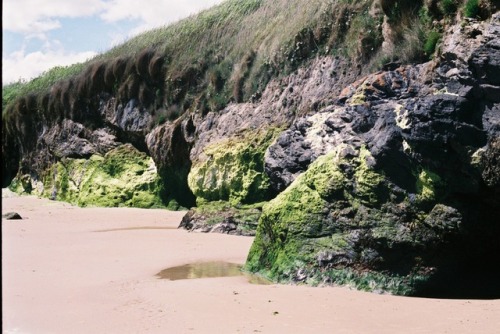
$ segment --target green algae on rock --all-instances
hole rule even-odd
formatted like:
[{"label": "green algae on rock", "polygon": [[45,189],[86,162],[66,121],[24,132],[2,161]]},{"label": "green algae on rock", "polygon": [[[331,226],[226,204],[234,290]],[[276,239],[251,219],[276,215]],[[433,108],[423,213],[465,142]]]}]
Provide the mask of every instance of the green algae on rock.
[{"label": "green algae on rock", "polygon": [[280,128],[267,128],[256,131],[247,130],[240,134],[212,144],[204,148],[203,152],[193,164],[188,177],[188,184],[192,192],[197,198],[197,207],[191,209],[182,220],[180,227],[205,232],[217,232],[253,236],[260,216],[264,202],[273,196],[268,177],[264,170],[264,155],[266,150],[280,132]]},{"label": "green algae on rock", "polygon": [[281,129],[270,128],[257,131],[247,131],[237,136],[210,145],[203,150],[203,155],[193,162],[188,178],[189,186],[198,201],[228,201],[234,205],[241,203],[256,203],[270,198],[270,189],[268,176],[264,172],[264,155],[267,148],[279,133]]},{"label": "green algae on rock", "polygon": [[[363,147],[356,149],[344,146],[338,147],[328,154],[320,157],[283,192],[264,206],[254,242],[247,259],[246,270],[257,272],[273,280],[283,282],[303,282],[309,284],[336,284],[353,286],[359,289],[374,291],[385,291],[396,294],[407,295],[413,294],[432,277],[437,258],[433,258],[435,247],[451,238],[459,232],[462,217],[458,211],[441,204],[435,205],[430,212],[414,212],[408,198],[390,199],[391,183],[384,175],[370,166],[371,154]],[[347,150],[352,153],[348,156],[341,156]],[[431,179],[438,180],[437,174]]]},{"label": "green algae on rock", "polygon": [[436,193],[443,185],[443,182],[440,176],[428,170],[423,169],[418,176],[416,187],[418,192],[417,198],[422,202],[431,202],[435,200],[437,196]]},{"label": "green algae on rock", "polygon": [[19,193],[29,193],[57,200],[69,202],[83,207],[88,206],[115,207],[121,206],[147,208],[165,207],[160,198],[160,180],[156,172],[156,168],[152,159],[129,144],[125,144],[117,147],[103,156],[95,154],[88,159],[70,158],[64,158],[47,170],[41,180],[35,180],[26,175],[20,176],[12,184],[11,189]]}]

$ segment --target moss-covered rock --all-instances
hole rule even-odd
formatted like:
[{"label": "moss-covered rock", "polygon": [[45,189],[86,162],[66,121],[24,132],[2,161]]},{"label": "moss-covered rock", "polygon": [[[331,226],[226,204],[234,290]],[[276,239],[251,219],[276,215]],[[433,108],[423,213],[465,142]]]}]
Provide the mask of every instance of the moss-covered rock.
[{"label": "moss-covered rock", "polygon": [[127,144],[118,147],[110,151],[103,156],[95,154],[88,159],[81,159],[65,158],[55,164],[45,172],[41,179],[35,179],[27,175],[20,175],[12,184],[11,189],[19,193],[29,193],[57,200],[69,202],[83,207],[88,206],[115,207],[123,206],[147,208],[165,206],[160,197],[161,183],[157,174],[155,165],[151,158],[144,153],[140,152],[131,145]]},{"label": "moss-covered rock", "polygon": [[443,182],[441,178],[438,174],[434,173],[431,171],[423,169],[418,175],[416,186],[418,192],[417,199],[423,203],[435,201],[438,197],[437,191],[438,193],[443,186]]},{"label": "moss-covered rock", "polygon": [[188,178],[188,183],[190,188],[199,201],[228,201],[234,205],[241,203],[254,203],[269,199],[271,195],[268,176],[264,172],[264,152],[281,130],[274,128],[269,128],[256,131],[247,131],[242,134],[210,145],[203,150],[203,154],[193,163]]},{"label": "moss-covered rock", "polygon": [[[341,158],[340,153],[346,148],[341,146],[330,153],[319,158],[283,192],[264,206],[255,238],[246,263],[246,269],[280,282],[304,282],[310,284],[340,284],[373,291],[384,291],[405,295],[417,293],[432,277],[439,258],[434,251],[459,234],[462,216],[457,210],[439,203],[427,211],[419,211],[411,205],[408,196],[390,196],[394,186],[381,172],[374,169],[371,156],[368,150],[362,147],[349,156]],[[438,175],[428,171],[422,171],[418,180],[420,186],[418,196],[432,196],[440,179]]]}]

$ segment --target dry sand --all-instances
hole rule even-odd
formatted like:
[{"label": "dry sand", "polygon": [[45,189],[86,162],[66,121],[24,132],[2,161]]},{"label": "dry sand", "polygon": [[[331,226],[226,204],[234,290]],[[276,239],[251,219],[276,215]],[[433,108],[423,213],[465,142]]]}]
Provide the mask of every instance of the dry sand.
[{"label": "dry sand", "polygon": [[299,286],[251,284],[246,276],[174,280],[159,279],[156,274],[166,268],[189,263],[211,261],[222,261],[243,264],[253,238],[213,234],[191,233],[176,229],[183,213],[162,210],[79,208],[63,203],[30,197],[7,196],[7,192],[3,191],[2,212],[17,211],[25,220],[2,220],[2,297],[3,333],[276,333],[500,333],[500,300],[455,300],[408,298],[360,292],[344,288],[316,288]]}]

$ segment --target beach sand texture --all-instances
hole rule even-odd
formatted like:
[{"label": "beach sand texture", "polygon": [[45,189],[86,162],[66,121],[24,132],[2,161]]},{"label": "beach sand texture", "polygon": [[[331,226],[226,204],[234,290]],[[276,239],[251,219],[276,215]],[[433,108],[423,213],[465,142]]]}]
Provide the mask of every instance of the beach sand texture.
[{"label": "beach sand texture", "polygon": [[79,208],[68,204],[27,196],[19,197],[2,190],[2,214],[12,211],[18,212],[24,220],[2,220],[2,333],[324,333],[500,333],[500,300],[457,300],[410,298],[361,292],[342,287],[317,288],[303,286],[254,284],[245,275],[177,280],[162,279],[156,275],[166,268],[202,262],[218,262],[243,264],[253,238],[215,234],[190,233],[177,227],[184,212],[122,208]]}]

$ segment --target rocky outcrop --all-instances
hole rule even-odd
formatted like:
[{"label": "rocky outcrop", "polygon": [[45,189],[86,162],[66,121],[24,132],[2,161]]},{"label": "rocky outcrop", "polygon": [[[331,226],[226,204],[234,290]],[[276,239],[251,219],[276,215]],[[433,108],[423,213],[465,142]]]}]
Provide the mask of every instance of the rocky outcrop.
[{"label": "rocky outcrop", "polygon": [[[354,81],[358,74],[347,70],[351,64],[342,57],[320,57],[291,75],[271,81],[264,91],[247,103],[231,104],[222,110],[204,115],[197,112],[187,113],[176,119],[158,125],[155,114],[162,110],[152,110],[135,98],[121,100],[108,93],[100,93],[92,102],[96,109],[86,106],[80,114],[54,121],[42,120],[36,129],[32,129],[35,134],[28,147],[26,142],[12,142],[9,151],[16,152],[21,151],[26,152],[19,158],[21,167],[13,185],[18,191],[31,192],[30,184],[42,185],[45,174],[50,174],[54,165],[65,159],[88,159],[93,156],[103,156],[108,152],[126,143],[151,156],[162,181],[161,200],[172,207],[190,207],[196,205],[196,197],[202,201],[230,201],[234,204],[258,202],[272,198],[277,192],[269,186],[268,178],[263,168],[264,153],[281,129],[287,128],[297,116],[316,110],[323,101],[333,100],[346,82]],[[14,159],[13,154],[8,154],[4,160]],[[22,178],[27,187],[18,187]],[[26,146],[19,150],[18,145]]]},{"label": "rocky outcrop", "polygon": [[440,59],[419,66],[403,66],[393,70],[370,75],[347,87],[340,95],[337,101],[320,110],[318,114],[298,119],[289,129],[282,133],[266,153],[265,165],[275,189],[286,189],[264,207],[256,237],[247,261],[247,270],[258,272],[278,281],[306,282],[312,284],[348,284],[362,289],[387,291],[398,294],[460,295],[460,288],[467,295],[500,296],[500,288],[481,285],[481,281],[491,282],[498,273],[498,261],[495,255],[500,250],[497,236],[500,231],[499,217],[498,157],[498,102],[493,92],[499,87],[496,78],[486,73],[496,73],[499,69],[500,49],[497,45],[500,17],[497,13],[489,23],[451,28],[444,42]]},{"label": "rocky outcrop", "polygon": [[18,174],[9,187],[20,193],[30,193],[54,199],[66,201],[83,206],[129,206],[152,207],[162,206],[163,188],[157,174],[156,166],[143,151],[148,149],[144,143],[144,136],[150,125],[151,115],[133,99],[126,105],[119,104],[108,94],[100,94],[98,107],[93,111],[81,111],[88,117],[65,118],[59,121],[45,120],[32,129],[37,136],[31,144],[29,140],[21,144],[25,153],[21,158]]},{"label": "rocky outcrop", "polygon": [[[281,190],[273,187],[269,177],[271,174],[264,170],[264,156],[266,151],[283,129],[287,128],[299,116],[317,110],[323,102],[334,100],[346,82],[354,81],[358,74],[348,71],[349,63],[341,57],[320,57],[291,75],[271,82],[260,96],[246,103],[233,104],[218,113],[210,112],[204,118],[194,115],[182,129],[185,140],[192,145],[189,159],[192,163],[188,176],[189,188],[197,198],[199,205],[203,206],[212,201],[228,201],[234,206],[257,203],[271,199]],[[194,215],[187,214],[181,227],[203,231],[219,231],[211,228],[214,220],[203,215]],[[216,215],[218,223],[229,220],[239,221],[230,209],[222,220],[221,215]],[[164,146],[148,144],[152,151]],[[254,220],[249,226],[256,226],[258,220]],[[202,216],[211,223],[204,223]],[[259,216],[251,214],[253,220]],[[155,138],[150,134],[147,138]]]},{"label": "rocky outcrop", "polygon": [[[181,52],[171,45],[89,63],[84,72],[52,85],[50,92],[23,96],[8,106],[2,117],[2,144],[3,184],[19,192],[31,193],[80,205],[190,208],[180,227],[194,231],[256,236],[246,268],[280,282],[304,282],[310,284],[350,284],[363,289],[405,294],[431,295],[468,291],[475,296],[496,296],[499,290],[485,291],[478,279],[493,280],[498,267],[500,180],[499,154],[500,108],[499,55],[500,13],[485,22],[462,18],[455,10],[447,13],[435,2],[414,3],[409,12],[422,6],[418,19],[394,10],[385,2],[315,2],[322,14],[309,13],[312,20],[292,36],[251,36],[262,44],[256,49],[242,51],[230,43],[181,62],[192,53],[170,55],[165,52]],[[256,9],[267,15],[272,2],[258,2],[240,17],[242,25]],[[401,34],[414,24],[433,36],[422,37],[420,33]],[[283,48],[272,46],[273,54],[263,50],[277,39]],[[433,60],[427,63],[439,38],[443,36]],[[232,31],[231,41],[247,35]],[[230,17],[225,11],[211,14]],[[384,70],[368,74],[376,66]]]}]

